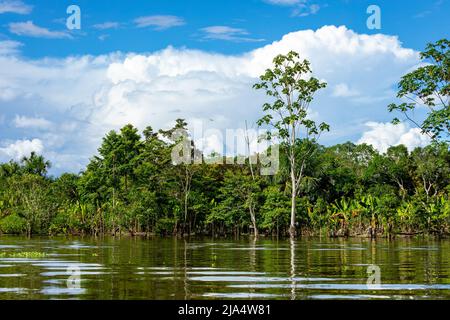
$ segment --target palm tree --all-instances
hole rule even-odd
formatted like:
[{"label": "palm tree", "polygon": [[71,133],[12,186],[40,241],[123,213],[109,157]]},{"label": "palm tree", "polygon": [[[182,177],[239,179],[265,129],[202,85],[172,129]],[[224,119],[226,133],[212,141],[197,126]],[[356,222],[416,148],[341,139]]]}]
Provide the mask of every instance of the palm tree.
[{"label": "palm tree", "polygon": [[26,173],[39,175],[43,177],[47,174],[48,170],[51,166],[51,163],[42,156],[37,154],[33,151],[30,155],[29,157],[23,157],[21,161],[23,168],[24,172]]}]

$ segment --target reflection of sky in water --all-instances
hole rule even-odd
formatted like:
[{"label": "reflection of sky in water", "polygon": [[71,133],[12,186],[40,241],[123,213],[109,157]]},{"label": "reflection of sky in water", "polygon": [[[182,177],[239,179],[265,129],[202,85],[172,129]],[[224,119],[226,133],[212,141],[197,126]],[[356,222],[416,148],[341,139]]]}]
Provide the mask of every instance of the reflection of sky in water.
[{"label": "reflection of sky in water", "polygon": [[296,284],[263,284],[229,285],[229,287],[234,288],[292,288],[292,287],[305,289],[338,290],[366,290],[370,291],[379,290],[445,290],[450,290],[450,284],[441,284],[429,285],[407,284],[383,284],[377,285],[376,289],[373,287],[366,284]]},{"label": "reflection of sky in water", "polygon": [[[274,241],[264,240],[253,243],[249,241],[193,241],[170,239],[151,240],[137,238],[105,241],[87,238],[75,241],[63,239],[38,239],[6,238],[0,237],[0,253],[7,253],[0,257],[0,297],[73,299],[147,298],[176,299],[192,298],[221,299],[289,299],[294,298],[323,299],[405,299],[413,296],[420,299],[441,298],[450,298],[450,242],[378,241],[349,241],[341,239],[321,242],[311,239],[296,241],[294,247],[286,240]],[[367,268],[370,264],[381,267],[381,284],[376,287],[367,286]],[[28,258],[15,258],[10,255],[26,252],[46,253],[44,257]],[[67,288],[67,279],[75,274],[79,277],[80,288]]]},{"label": "reflection of sky in water", "polygon": [[221,298],[226,299],[272,299],[285,296],[287,295],[277,294],[253,293],[247,293],[243,292],[245,293],[206,293],[202,295],[205,297]]},{"label": "reflection of sky in water", "polygon": [[70,288],[52,287],[44,287],[40,292],[45,295],[73,295],[75,296],[84,294],[86,291],[86,289],[80,288]]}]

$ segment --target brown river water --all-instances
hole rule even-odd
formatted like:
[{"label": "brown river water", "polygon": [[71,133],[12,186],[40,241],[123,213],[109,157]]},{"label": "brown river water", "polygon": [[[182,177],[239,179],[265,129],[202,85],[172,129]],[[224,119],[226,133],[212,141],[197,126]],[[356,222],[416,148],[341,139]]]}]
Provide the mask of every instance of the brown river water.
[{"label": "brown river water", "polygon": [[256,241],[249,239],[234,240],[216,239],[135,238],[41,237],[28,239],[24,237],[0,236],[0,299],[215,299],[427,299],[450,299],[450,240],[379,239],[374,241],[367,239],[331,239],[305,238],[294,241],[263,239]]}]

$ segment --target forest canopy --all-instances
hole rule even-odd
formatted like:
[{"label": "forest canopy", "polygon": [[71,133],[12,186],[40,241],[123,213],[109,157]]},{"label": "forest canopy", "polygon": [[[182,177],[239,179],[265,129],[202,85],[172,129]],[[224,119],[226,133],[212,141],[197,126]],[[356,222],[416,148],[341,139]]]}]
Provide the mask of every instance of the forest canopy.
[{"label": "forest canopy", "polygon": [[[34,153],[18,162],[13,161],[0,165],[0,229],[2,233],[55,234],[117,234],[121,233],[170,235],[182,234],[235,235],[253,232],[254,225],[265,235],[286,235],[290,224],[290,181],[287,157],[281,152],[281,166],[277,175],[262,177],[254,164],[253,177],[248,161],[242,165],[212,164],[187,164],[173,165],[171,161],[171,145],[149,127],[144,131],[143,138],[133,126],[127,125],[118,132],[112,131],[105,136],[98,155],[92,158],[85,171],[79,174],[64,174],[56,178],[48,176],[49,162]],[[314,156],[309,158],[297,198],[296,217],[298,222],[296,226],[298,234],[320,234],[332,236],[371,235],[383,236],[401,234],[448,234],[450,223],[450,153],[447,143],[436,143],[409,152],[404,145],[390,147],[385,154],[381,154],[368,145],[348,142],[329,147],[314,143]],[[311,141],[299,140],[295,147],[300,149]],[[250,209],[254,211],[255,225],[251,222]]]}]

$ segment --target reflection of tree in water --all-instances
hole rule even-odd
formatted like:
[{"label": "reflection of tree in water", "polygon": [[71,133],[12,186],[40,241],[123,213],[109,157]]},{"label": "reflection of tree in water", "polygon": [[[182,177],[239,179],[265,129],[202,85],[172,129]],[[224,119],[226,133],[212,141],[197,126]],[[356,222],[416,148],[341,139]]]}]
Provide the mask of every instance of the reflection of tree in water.
[{"label": "reflection of tree in water", "polygon": [[296,283],[295,278],[296,274],[295,261],[295,243],[294,239],[291,238],[290,241],[290,264],[291,270],[290,268],[291,286],[291,300],[295,300],[296,298]]},{"label": "reflection of tree in water", "polygon": [[[251,240],[251,247],[249,253],[250,272],[257,272],[256,260],[257,260],[256,254],[257,248],[256,250],[257,237],[253,237]],[[252,288],[250,289],[250,293],[255,293],[256,289]]]},{"label": "reflection of tree in water", "polygon": [[186,240],[184,240],[184,291],[185,295],[184,299],[187,300],[190,296],[189,288],[188,283],[188,270],[187,272],[188,267],[187,250],[188,244]]}]

